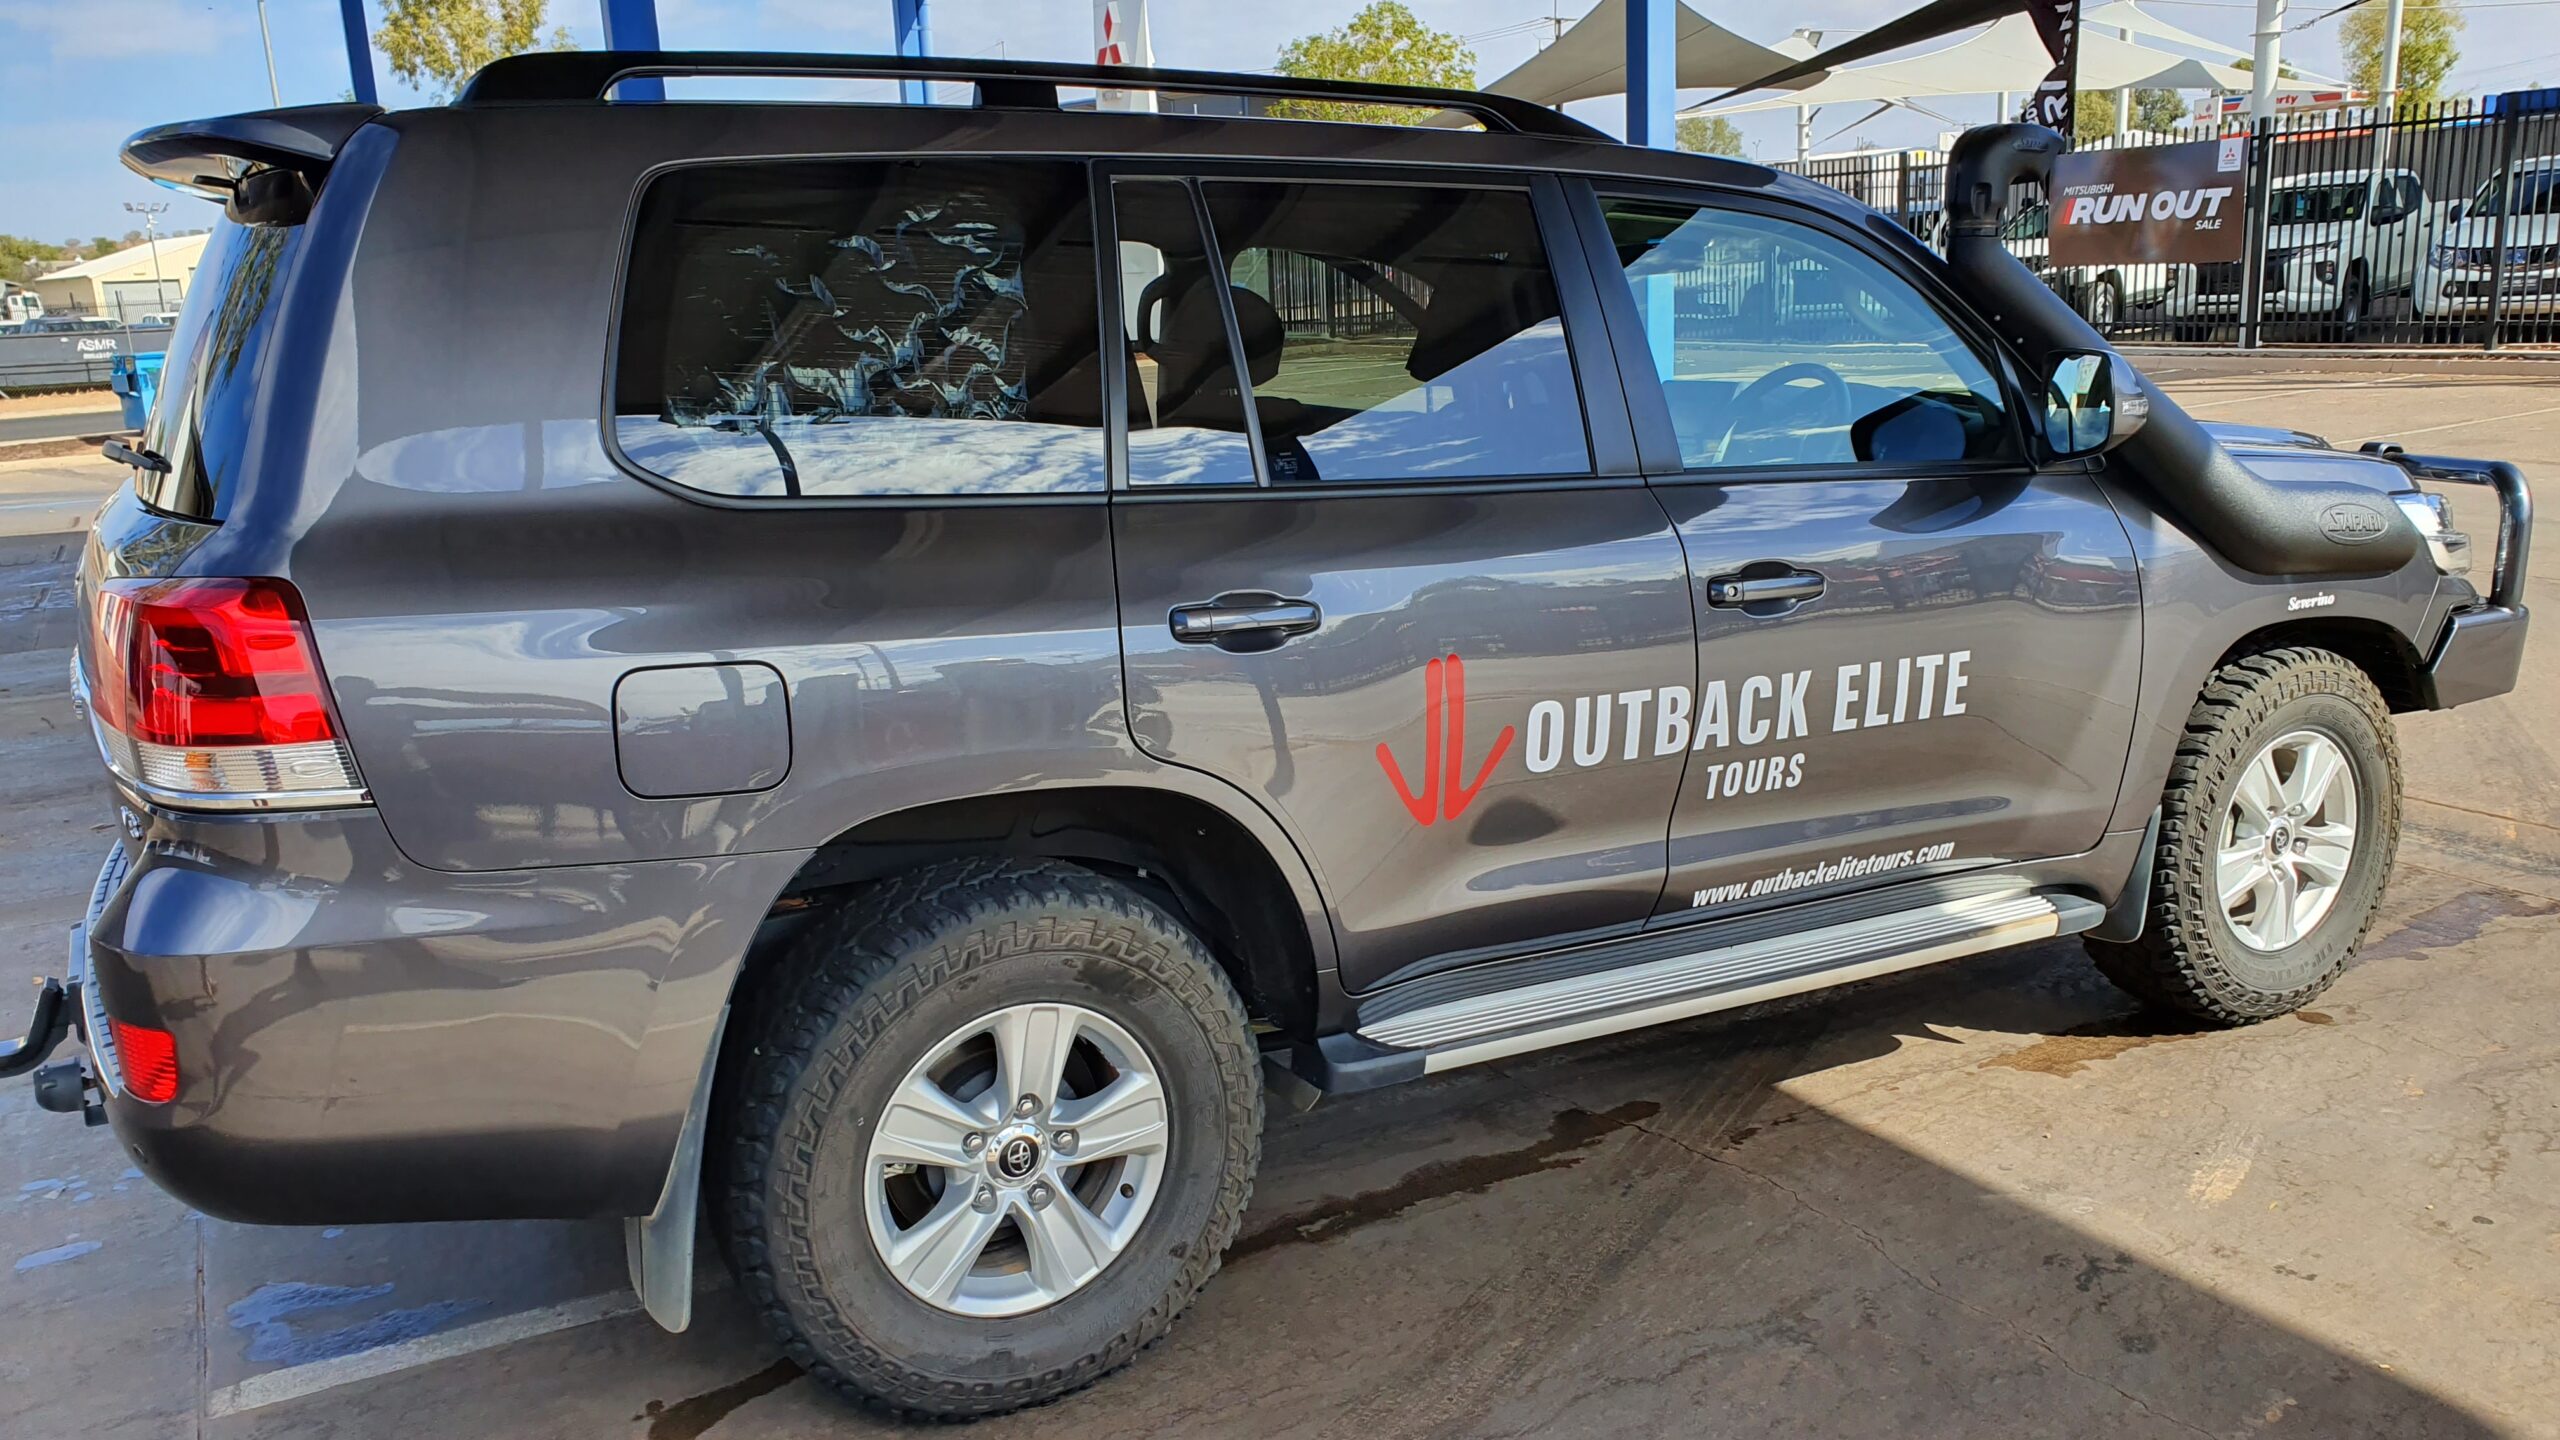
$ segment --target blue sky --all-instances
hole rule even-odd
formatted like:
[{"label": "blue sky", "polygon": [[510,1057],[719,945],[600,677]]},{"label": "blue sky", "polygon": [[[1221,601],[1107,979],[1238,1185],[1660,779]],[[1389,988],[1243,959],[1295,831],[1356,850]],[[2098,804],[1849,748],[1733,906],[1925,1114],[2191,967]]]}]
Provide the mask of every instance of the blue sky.
[{"label": "blue sky", "polygon": [[[263,107],[269,103],[254,0],[0,0],[0,225],[0,231],[50,240],[127,231],[126,200],[173,200],[168,222],[186,228],[210,222],[210,206],[152,188],[115,162],[115,146],[133,130],[166,120]],[[672,48],[757,48],[858,52],[887,49],[889,0],[660,0],[663,41]],[[1361,0],[1298,0],[1286,5],[1219,0],[1152,0],[1158,63],[1219,69],[1265,69],[1292,36],[1343,23]],[[1083,60],[1091,55],[1091,0],[930,0],[934,46],[941,53]],[[2456,87],[2465,90],[2560,82],[2560,0],[2474,0]],[[334,100],[348,87],[335,0],[269,0],[279,84],[286,104]],[[1539,36],[1521,25],[1549,14],[1549,0],[1410,0],[1427,23],[1478,39],[1479,77],[1490,81],[1534,52]],[[1702,12],[1760,41],[1775,40],[1800,23],[1846,32],[1911,8],[1918,0],[1808,0],[1780,7],[1755,0],[1691,0]],[[1942,126],[1907,115],[1854,127],[1856,112],[1825,111],[1816,121],[1819,149],[1846,149],[1863,137],[1885,145],[1929,143]],[[2250,0],[2146,0],[2158,17],[2226,43],[2247,44]],[[2286,56],[2323,73],[2338,73],[2335,20],[2288,37]],[[1762,159],[1792,155],[1792,117],[1783,112],[1743,117],[1744,133]],[[602,43],[596,0],[552,0],[552,19],[589,47]],[[1573,111],[1612,130],[1620,123],[1617,100],[1578,103]],[[1949,113],[1970,123],[1990,119],[1988,98]],[[2308,20],[2336,0],[2296,0],[2294,18]],[[385,74],[386,99],[395,104],[420,103]],[[1590,0],[1558,0],[1568,19]]]}]

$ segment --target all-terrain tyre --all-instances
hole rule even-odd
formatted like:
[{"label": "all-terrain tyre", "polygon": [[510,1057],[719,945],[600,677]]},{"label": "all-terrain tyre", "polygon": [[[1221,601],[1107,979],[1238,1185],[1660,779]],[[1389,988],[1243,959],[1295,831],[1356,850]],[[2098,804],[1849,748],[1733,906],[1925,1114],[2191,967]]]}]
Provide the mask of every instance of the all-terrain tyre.
[{"label": "all-terrain tyre", "polygon": [[[2371,924],[2397,848],[2401,763],[2388,707],[2370,678],[2355,664],[2327,650],[2290,646],[2238,657],[2212,672],[2190,714],[2164,790],[2144,932],[2131,943],[2085,942],[2089,954],[2108,979],[2143,1001],[2218,1027],[2244,1025],[2294,1011],[2327,988],[2347,966]],[[2324,787],[2319,766],[2331,759],[2337,772]],[[2341,863],[2335,845],[2342,829],[2350,840]]]},{"label": "all-terrain tyre", "polygon": [[723,1100],[720,1214],[740,1287],[795,1362],[846,1396],[913,1417],[969,1418],[1052,1400],[1109,1374],[1163,1335],[1216,1269],[1244,1213],[1259,1154],[1262,1101],[1258,1053],[1238,994],[1197,936],[1148,898],[1095,872],[1063,863],[976,859],[938,864],[880,883],[802,935],[762,1001],[743,1012],[748,1049]]}]

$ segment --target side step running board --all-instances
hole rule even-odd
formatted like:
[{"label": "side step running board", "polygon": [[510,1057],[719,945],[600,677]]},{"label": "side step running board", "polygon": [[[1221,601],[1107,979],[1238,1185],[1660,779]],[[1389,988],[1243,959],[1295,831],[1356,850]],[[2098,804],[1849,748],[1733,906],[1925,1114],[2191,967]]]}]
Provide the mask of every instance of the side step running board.
[{"label": "side step running board", "polygon": [[1580,1040],[1661,1024],[2088,929],[2104,918],[2104,906],[2079,897],[2017,892],[1963,898],[1793,933],[1752,939],[1408,1009],[1359,1023],[1354,1034],[1329,1037],[1304,1058],[1318,1073],[1307,1076],[1329,1092],[1360,1090]]}]

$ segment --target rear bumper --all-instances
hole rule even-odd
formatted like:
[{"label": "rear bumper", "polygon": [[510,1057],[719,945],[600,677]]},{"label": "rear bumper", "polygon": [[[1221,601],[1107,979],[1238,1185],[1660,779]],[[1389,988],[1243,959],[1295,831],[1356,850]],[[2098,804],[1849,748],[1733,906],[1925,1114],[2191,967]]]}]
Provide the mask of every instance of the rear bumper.
[{"label": "rear bumper", "polygon": [[176,1041],[180,1089],[172,1104],[141,1104],[113,1084],[114,1056],[93,1053],[109,1121],[132,1158],[154,1182],[205,1213],[246,1222],[291,1224],[645,1215],[655,1204],[723,1002],[755,928],[800,857],[785,853],[696,862],[458,874],[418,868],[398,851],[374,810],[348,809],[290,817],[181,815],[134,806],[142,832],[79,943],[91,1014],[167,1029]]}]

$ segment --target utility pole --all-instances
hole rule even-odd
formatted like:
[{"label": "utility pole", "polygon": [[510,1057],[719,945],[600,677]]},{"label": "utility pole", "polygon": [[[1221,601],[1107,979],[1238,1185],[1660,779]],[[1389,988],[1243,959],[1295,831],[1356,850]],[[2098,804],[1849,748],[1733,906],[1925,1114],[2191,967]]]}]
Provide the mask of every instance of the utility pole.
[{"label": "utility pole", "polygon": [[2250,113],[2253,124],[2264,124],[2273,118],[2281,66],[2280,51],[2287,0],[2257,0]]},{"label": "utility pole", "polygon": [[156,220],[168,207],[168,202],[137,203],[125,201],[124,208],[127,212],[143,215],[147,240],[153,264],[155,287],[155,300],[158,310],[165,311],[170,308],[156,242]]},{"label": "utility pole", "polygon": [[[2115,93],[2115,111],[2114,134],[2120,144],[2131,130],[2133,93],[2130,87],[2118,89]],[[2118,38],[2129,43],[2133,41],[2133,32],[2128,28],[2118,26]]]},{"label": "utility pole", "polygon": [[2385,33],[2377,98],[2377,121],[2387,121],[2395,117],[2404,13],[2404,0],[2387,0],[2385,15]]},{"label": "utility pole", "polygon": [[257,0],[258,17],[268,77],[270,82],[271,102],[275,107],[282,107],[267,13],[266,0]]}]

